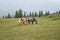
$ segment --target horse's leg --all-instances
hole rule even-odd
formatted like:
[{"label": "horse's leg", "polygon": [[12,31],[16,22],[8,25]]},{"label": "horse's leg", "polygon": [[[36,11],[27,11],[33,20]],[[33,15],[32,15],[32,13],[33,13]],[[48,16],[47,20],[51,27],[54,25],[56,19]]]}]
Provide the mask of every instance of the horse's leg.
[{"label": "horse's leg", "polygon": [[25,22],[22,23],[25,24]]},{"label": "horse's leg", "polygon": [[32,23],[33,25],[33,20]]},{"label": "horse's leg", "polygon": [[32,22],[33,25],[34,21],[34,19]]},{"label": "horse's leg", "polygon": [[27,22],[30,24],[30,21]]},{"label": "horse's leg", "polygon": [[38,20],[35,20],[36,24],[38,24],[37,21]]},{"label": "horse's leg", "polygon": [[30,20],[29,19],[27,20],[30,25]]},{"label": "horse's leg", "polygon": [[36,24],[38,24],[36,19],[34,20]]}]

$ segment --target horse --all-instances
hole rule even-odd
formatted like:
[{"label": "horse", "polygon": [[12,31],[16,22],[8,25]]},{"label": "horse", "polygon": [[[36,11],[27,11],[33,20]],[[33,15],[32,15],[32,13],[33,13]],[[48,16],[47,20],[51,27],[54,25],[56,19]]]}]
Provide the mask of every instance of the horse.
[{"label": "horse", "polygon": [[19,18],[19,23],[22,24],[26,24],[26,18]]},{"label": "horse", "polygon": [[20,24],[24,24],[29,23],[29,25],[31,21],[33,25],[34,21],[37,25],[37,20],[33,17],[29,17],[31,18],[20,18],[19,21]]},{"label": "horse", "polygon": [[26,22],[28,22],[30,24],[31,21],[33,25],[34,21],[37,25],[37,20],[33,17],[29,18],[27,18]]}]

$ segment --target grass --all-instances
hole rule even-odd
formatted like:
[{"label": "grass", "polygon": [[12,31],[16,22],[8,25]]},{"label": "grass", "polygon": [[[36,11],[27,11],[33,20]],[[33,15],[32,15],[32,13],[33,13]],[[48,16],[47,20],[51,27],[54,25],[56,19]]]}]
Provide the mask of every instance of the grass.
[{"label": "grass", "polygon": [[0,40],[60,40],[60,20],[52,20],[51,18],[43,17],[39,17],[41,18],[36,18],[38,22],[38,24],[34,24],[36,23],[32,24],[20,25],[19,26],[18,19],[19,18],[7,19],[0,19]]}]

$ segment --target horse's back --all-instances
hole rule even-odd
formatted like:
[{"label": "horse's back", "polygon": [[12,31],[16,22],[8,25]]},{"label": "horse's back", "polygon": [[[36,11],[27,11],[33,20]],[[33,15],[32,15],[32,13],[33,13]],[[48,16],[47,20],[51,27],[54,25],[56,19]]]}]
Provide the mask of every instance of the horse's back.
[{"label": "horse's back", "polygon": [[24,24],[26,24],[26,18],[19,18],[19,23]]}]

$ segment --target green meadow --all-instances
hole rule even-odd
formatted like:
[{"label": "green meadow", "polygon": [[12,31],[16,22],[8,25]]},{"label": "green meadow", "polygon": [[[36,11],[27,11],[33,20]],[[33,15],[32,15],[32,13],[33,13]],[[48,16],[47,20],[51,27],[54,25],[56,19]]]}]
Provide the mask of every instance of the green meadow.
[{"label": "green meadow", "polygon": [[[49,16],[46,17],[36,17],[37,20],[38,21],[38,24],[36,24],[34,23],[34,24],[32,24],[31,23],[29,24],[27,23],[27,24],[23,24],[21,25],[18,23],[18,20],[19,18],[6,18],[6,19],[0,19],[0,40],[60,40],[60,19],[59,19],[56,17],[56,18],[49,18]],[[56,18],[57,18],[57,19]]]}]

